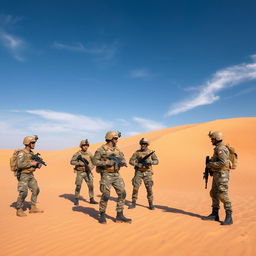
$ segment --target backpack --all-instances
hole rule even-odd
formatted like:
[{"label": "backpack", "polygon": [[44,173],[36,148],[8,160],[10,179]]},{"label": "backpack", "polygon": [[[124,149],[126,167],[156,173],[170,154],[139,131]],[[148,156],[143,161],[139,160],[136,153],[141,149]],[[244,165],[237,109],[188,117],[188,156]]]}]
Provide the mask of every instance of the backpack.
[{"label": "backpack", "polygon": [[229,155],[229,159],[231,163],[231,169],[236,169],[237,165],[237,161],[238,157],[237,153],[235,152],[235,148],[230,146],[228,143],[226,146],[228,149],[230,154]]},{"label": "backpack", "polygon": [[14,171],[14,174],[18,172],[17,159],[18,155],[22,150],[23,149],[18,149],[16,150],[15,150],[11,158],[10,159],[10,168],[13,173]]}]

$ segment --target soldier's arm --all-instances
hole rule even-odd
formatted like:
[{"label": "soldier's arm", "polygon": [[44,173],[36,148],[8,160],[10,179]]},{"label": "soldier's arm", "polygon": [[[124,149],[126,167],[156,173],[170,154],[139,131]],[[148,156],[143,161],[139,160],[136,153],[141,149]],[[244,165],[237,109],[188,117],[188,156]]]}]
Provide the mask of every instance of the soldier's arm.
[{"label": "soldier's arm", "polygon": [[135,165],[135,162],[137,158],[137,156],[136,152],[134,153],[133,154],[129,161],[129,164],[133,166]]},{"label": "soldier's arm", "polygon": [[90,152],[89,154],[90,160],[90,169],[93,170],[95,166],[94,165],[93,160],[93,156]]},{"label": "soldier's arm", "polygon": [[25,161],[25,154],[24,152],[20,152],[18,155],[17,160],[17,165],[18,169],[24,169],[29,168],[33,166],[33,162],[32,160],[30,161]]},{"label": "soldier's arm", "polygon": [[102,153],[100,149],[98,149],[95,153],[92,159],[93,163],[95,166],[99,166],[103,167],[106,166],[106,161],[102,160]]},{"label": "soldier's arm", "polygon": [[159,161],[155,153],[153,153],[151,157],[152,161],[151,164],[154,165],[158,165]]},{"label": "soldier's arm", "polygon": [[70,162],[71,165],[76,165],[77,166],[82,165],[84,164],[80,162],[82,161],[77,160],[77,158],[79,154],[80,153],[75,153],[72,158]]},{"label": "soldier's arm", "polygon": [[218,161],[211,162],[207,164],[207,167],[212,169],[215,170],[220,169],[226,166],[228,166],[229,162],[229,157],[227,153],[227,152],[224,151],[226,150],[219,148],[221,149],[218,149],[217,155]]},{"label": "soldier's arm", "polygon": [[120,151],[119,156],[120,154],[121,161],[123,165],[127,165],[124,154],[122,154],[124,153]]}]

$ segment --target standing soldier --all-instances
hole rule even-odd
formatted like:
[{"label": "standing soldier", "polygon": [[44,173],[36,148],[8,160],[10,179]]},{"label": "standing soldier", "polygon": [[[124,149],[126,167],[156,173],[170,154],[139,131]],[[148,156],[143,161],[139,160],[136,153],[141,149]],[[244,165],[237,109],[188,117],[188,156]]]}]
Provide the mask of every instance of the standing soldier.
[{"label": "standing soldier", "polygon": [[220,132],[209,132],[208,136],[210,137],[213,146],[215,146],[213,155],[206,167],[210,169],[213,177],[212,182],[212,187],[210,193],[212,200],[212,213],[208,216],[202,218],[205,220],[212,220],[219,221],[219,214],[218,214],[220,206],[220,200],[224,205],[226,213],[225,221],[220,224],[223,225],[229,225],[233,224],[232,215],[232,208],[231,203],[228,196],[228,188],[229,174],[231,166],[230,157],[230,152],[228,148],[223,141],[223,134]]},{"label": "standing soldier", "polygon": [[130,223],[131,219],[126,218],[123,214],[123,210],[125,202],[126,195],[125,186],[124,182],[119,173],[120,167],[127,166],[126,161],[125,163],[124,155],[119,149],[116,145],[121,134],[117,132],[113,131],[108,131],[105,136],[106,143],[96,150],[93,160],[97,167],[96,171],[101,174],[100,186],[100,190],[102,194],[99,206],[99,223],[104,224],[106,223],[106,216],[105,214],[107,206],[108,201],[110,197],[110,190],[112,186],[113,186],[118,196],[116,211],[117,211],[116,222],[123,222]]},{"label": "standing soldier", "polygon": [[75,185],[76,183],[75,194],[75,200],[74,205],[79,205],[79,200],[80,192],[83,180],[86,182],[88,187],[90,200],[90,204],[98,204],[94,199],[94,191],[93,180],[93,176],[91,172],[94,167],[93,163],[92,162],[92,154],[88,151],[87,151],[89,147],[89,143],[87,139],[80,142],[80,146],[81,150],[80,150],[74,154],[70,162],[71,165],[75,165],[74,170],[77,173],[76,178]]},{"label": "standing soldier", "polygon": [[129,209],[135,208],[136,206],[136,201],[138,197],[138,191],[143,179],[147,192],[147,196],[150,210],[154,210],[153,199],[153,193],[152,189],[153,183],[152,177],[153,173],[152,169],[152,165],[157,165],[159,162],[156,155],[153,150],[148,149],[149,143],[148,139],[142,138],[139,143],[140,143],[141,148],[134,153],[130,159],[129,164],[135,167],[135,174],[132,180],[133,189],[132,196],[132,202],[130,206],[129,205]]},{"label": "standing soldier", "polygon": [[17,216],[22,217],[27,216],[23,209],[24,202],[28,192],[28,187],[32,191],[31,200],[31,207],[29,213],[41,213],[44,211],[36,207],[37,197],[40,191],[38,186],[37,181],[34,176],[33,173],[37,168],[41,168],[42,164],[32,159],[34,154],[32,150],[35,148],[35,144],[38,138],[37,136],[28,136],[24,138],[23,143],[26,147],[23,149],[18,151],[16,162],[17,166],[18,189],[19,195],[17,199]]}]

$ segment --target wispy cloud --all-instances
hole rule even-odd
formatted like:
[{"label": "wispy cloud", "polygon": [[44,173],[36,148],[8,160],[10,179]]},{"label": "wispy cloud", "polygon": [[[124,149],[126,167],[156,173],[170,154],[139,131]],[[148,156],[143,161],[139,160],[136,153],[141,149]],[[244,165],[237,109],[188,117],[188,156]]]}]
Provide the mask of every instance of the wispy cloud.
[{"label": "wispy cloud", "polygon": [[[209,80],[203,85],[199,87],[199,92],[192,97],[188,99],[183,100],[174,104],[169,110],[167,114],[169,116],[175,115],[180,113],[185,112],[200,106],[204,105],[211,104],[220,99],[220,96],[216,94],[224,89],[240,84],[244,82],[256,79],[256,63],[255,62],[251,63],[245,63],[229,67],[216,72],[210,80]],[[255,60],[254,56],[253,54],[252,59]]]},{"label": "wispy cloud", "polygon": [[76,115],[68,113],[62,112],[58,112],[50,110],[26,110],[24,112],[42,117],[43,119],[51,121],[51,123],[45,124],[45,123],[40,127],[41,131],[64,132],[72,131],[73,132],[95,132],[111,128],[113,123],[105,121],[99,118],[93,118],[88,116],[82,115]]},{"label": "wispy cloud", "polygon": [[128,131],[130,132],[126,132],[125,135],[128,136],[134,136],[140,134],[140,132],[132,131]]},{"label": "wispy cloud", "polygon": [[141,127],[147,130],[154,130],[166,128],[167,127],[163,124],[159,122],[153,120],[137,117],[133,117],[133,120],[138,123]]},{"label": "wispy cloud", "polygon": [[105,60],[109,60],[113,58],[116,54],[118,46],[118,42],[116,41],[111,44],[107,45],[106,44],[102,45],[99,47],[88,47],[83,44],[84,43],[78,42],[71,44],[66,44],[59,42],[54,42],[52,46],[53,48],[61,50],[66,50],[75,52],[79,52],[87,54],[95,55],[100,57]]},{"label": "wispy cloud", "polygon": [[138,69],[134,70],[130,73],[130,77],[133,78],[149,78],[153,75],[146,69],[142,68],[143,69]]},{"label": "wispy cloud", "polygon": [[9,28],[13,26],[15,24],[20,20],[20,18],[16,18],[11,16],[12,15],[1,15],[0,18],[0,45],[9,51],[14,58],[19,61],[24,61],[25,59],[22,54],[23,50],[25,49],[27,44],[24,39],[21,38],[9,32],[8,33]]}]

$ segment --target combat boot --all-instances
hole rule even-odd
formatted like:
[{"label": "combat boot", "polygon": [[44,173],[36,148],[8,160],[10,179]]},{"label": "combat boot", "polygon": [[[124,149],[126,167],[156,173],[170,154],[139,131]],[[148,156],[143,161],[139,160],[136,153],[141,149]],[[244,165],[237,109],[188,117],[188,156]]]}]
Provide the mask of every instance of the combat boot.
[{"label": "combat boot", "polygon": [[133,200],[131,204],[129,205],[128,209],[132,209],[136,207],[136,200]]},{"label": "combat boot", "polygon": [[97,204],[99,203],[95,201],[93,197],[91,198],[90,199],[90,204]]},{"label": "combat boot", "polygon": [[42,213],[45,212],[41,209],[37,208],[37,206],[35,205],[31,205],[31,207],[29,211],[29,213]]},{"label": "combat boot", "polygon": [[123,211],[119,212],[117,212],[116,221],[118,223],[122,223],[122,222],[126,223],[130,223],[133,221],[131,219],[127,218],[123,215]]},{"label": "combat boot", "polygon": [[24,212],[22,208],[18,208],[20,209],[17,209],[16,215],[20,217],[24,217],[27,216],[25,212]]},{"label": "combat boot", "polygon": [[79,200],[80,199],[76,198],[74,200],[74,205],[77,206],[79,205]]},{"label": "combat boot", "polygon": [[229,225],[233,224],[232,215],[232,214],[231,210],[226,210],[226,216],[224,222],[221,223],[221,225]]},{"label": "combat boot", "polygon": [[214,207],[212,209],[212,213],[209,215],[205,217],[202,217],[202,220],[206,220],[219,221],[219,213],[218,215],[219,209]]},{"label": "combat boot", "polygon": [[152,201],[149,201],[149,209],[151,210],[155,210],[155,208]]},{"label": "combat boot", "polygon": [[105,212],[100,212],[99,218],[98,219],[99,223],[104,224],[106,224],[106,219]]}]

